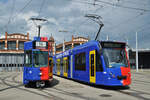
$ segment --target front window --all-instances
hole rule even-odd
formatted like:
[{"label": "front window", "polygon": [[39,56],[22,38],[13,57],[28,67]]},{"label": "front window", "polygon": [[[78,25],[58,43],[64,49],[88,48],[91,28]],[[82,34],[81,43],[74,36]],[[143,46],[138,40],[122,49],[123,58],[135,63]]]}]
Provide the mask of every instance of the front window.
[{"label": "front window", "polygon": [[128,65],[126,54],[125,49],[121,48],[117,49],[119,48],[104,48],[103,50],[104,58],[106,62],[106,66],[110,67],[108,68],[115,67],[116,67],[120,65],[121,66],[127,67]]},{"label": "front window", "polygon": [[46,51],[33,51],[33,57],[34,61],[33,64],[34,62],[34,67],[44,67],[48,66],[48,52]]}]

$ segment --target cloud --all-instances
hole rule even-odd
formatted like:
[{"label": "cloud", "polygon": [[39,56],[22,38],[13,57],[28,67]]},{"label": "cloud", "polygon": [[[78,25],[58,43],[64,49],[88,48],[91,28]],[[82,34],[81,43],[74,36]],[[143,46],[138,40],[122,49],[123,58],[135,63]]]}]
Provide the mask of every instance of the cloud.
[{"label": "cloud", "polygon": [[[45,36],[50,37],[52,33],[58,44],[59,43],[61,42],[65,39],[66,41],[71,39],[72,34],[73,35],[80,36],[91,37],[93,40],[99,28],[98,24],[89,19],[84,17],[86,13],[87,14],[95,14],[99,15],[103,18],[102,20],[104,24],[104,26],[100,34],[100,40],[106,40],[107,35],[108,35],[110,40],[124,41],[129,40],[129,45],[134,48],[135,48],[135,32],[139,30],[139,42],[140,48],[146,48],[150,46],[149,35],[150,34],[149,30],[150,22],[149,20],[150,14],[149,12],[132,9],[124,8],[115,6],[115,5],[126,6],[132,8],[150,9],[150,2],[147,0],[142,1],[140,0],[131,0],[133,1],[120,0],[119,2],[116,0],[100,0],[103,1],[108,2],[114,4],[114,6],[104,3],[96,1],[95,3],[99,5],[91,5],[94,4],[94,0],[45,0],[45,3],[41,10],[40,17],[43,18],[47,19],[49,21],[46,23],[42,24],[41,32],[41,36]],[[7,28],[5,27],[3,26],[7,26],[8,29],[7,29],[8,33],[16,33],[14,32],[21,33],[25,33],[29,32],[31,37],[32,38],[37,35],[37,28],[33,22],[29,20],[32,17],[36,17],[39,15],[39,11],[42,3],[42,0],[32,0],[26,7],[25,5],[30,1],[28,0],[15,0],[15,7],[14,12],[11,19],[11,23],[7,25],[9,17],[11,16],[12,6],[13,1],[11,0],[1,0],[0,3],[0,24],[0,29],[3,36]],[[59,30],[65,30],[69,32],[59,32]],[[25,7],[21,12],[19,11],[24,7]]]}]

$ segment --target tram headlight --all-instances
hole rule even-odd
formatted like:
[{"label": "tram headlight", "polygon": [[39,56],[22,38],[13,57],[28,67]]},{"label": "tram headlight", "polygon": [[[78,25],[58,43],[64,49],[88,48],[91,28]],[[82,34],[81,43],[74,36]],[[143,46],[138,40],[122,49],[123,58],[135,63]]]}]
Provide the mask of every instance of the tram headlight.
[{"label": "tram headlight", "polygon": [[32,74],[32,71],[30,69],[29,73]]},{"label": "tram headlight", "polygon": [[119,81],[122,83],[123,83],[123,80]]},{"label": "tram headlight", "polygon": [[40,71],[39,75],[41,76],[42,74]]},{"label": "tram headlight", "polygon": [[111,72],[109,73],[112,78],[115,78],[115,75]]}]

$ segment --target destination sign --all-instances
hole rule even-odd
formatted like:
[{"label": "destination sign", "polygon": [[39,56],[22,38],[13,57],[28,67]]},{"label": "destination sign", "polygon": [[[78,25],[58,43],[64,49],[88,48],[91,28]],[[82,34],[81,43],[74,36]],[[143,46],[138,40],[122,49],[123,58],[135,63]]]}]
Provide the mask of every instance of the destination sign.
[{"label": "destination sign", "polygon": [[35,41],[33,45],[34,45],[34,49],[35,48],[47,49],[48,47],[48,43],[47,42],[39,41]]},{"label": "destination sign", "polygon": [[36,41],[36,47],[46,47],[46,42],[40,42]]},{"label": "destination sign", "polygon": [[102,42],[101,44],[103,48],[124,48],[125,47],[125,43],[121,43],[113,42]]}]

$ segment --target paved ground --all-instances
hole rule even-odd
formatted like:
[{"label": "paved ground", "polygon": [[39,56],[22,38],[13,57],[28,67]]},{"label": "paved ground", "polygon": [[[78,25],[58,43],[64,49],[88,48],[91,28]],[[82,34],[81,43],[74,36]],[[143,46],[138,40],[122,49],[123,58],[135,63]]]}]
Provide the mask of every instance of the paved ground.
[{"label": "paved ground", "polygon": [[53,83],[48,87],[43,89],[29,88],[25,88],[22,84],[22,72],[0,72],[0,100],[150,100],[150,69],[149,71],[145,71],[144,69],[143,73],[141,70],[138,74],[134,71],[132,71],[132,84],[129,89],[125,88],[115,89],[117,88],[110,88],[99,86],[93,86],[77,82],[63,78],[62,78],[55,76],[54,77]]}]

